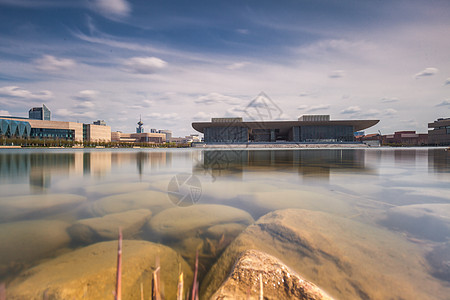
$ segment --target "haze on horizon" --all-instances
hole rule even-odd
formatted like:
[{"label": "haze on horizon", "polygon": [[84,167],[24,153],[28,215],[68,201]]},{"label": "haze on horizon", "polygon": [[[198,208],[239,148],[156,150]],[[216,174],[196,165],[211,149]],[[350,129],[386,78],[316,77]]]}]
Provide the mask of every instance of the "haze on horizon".
[{"label": "haze on horizon", "polygon": [[381,119],[380,123],[366,131],[388,133],[401,130],[427,131],[427,123],[441,117],[450,117],[450,2],[445,0],[421,1],[417,0],[369,1],[345,0],[220,1],[202,0],[187,1],[145,0],[0,0],[0,115],[26,116],[30,107],[45,104],[52,110],[52,119],[86,122],[103,119],[116,131],[132,132],[141,114],[145,129],[170,129],[178,136],[195,133],[190,124],[195,121],[207,121],[212,117],[245,116],[243,109],[263,90],[283,112],[275,118],[293,120],[304,114],[330,114],[332,119]]}]

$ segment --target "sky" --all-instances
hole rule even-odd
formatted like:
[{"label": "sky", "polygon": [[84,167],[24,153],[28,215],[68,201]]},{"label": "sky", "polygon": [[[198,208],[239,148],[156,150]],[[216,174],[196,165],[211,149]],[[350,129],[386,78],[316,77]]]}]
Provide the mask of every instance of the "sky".
[{"label": "sky", "polygon": [[363,1],[359,0],[229,0],[225,1],[211,0],[0,0],[0,114],[27,117],[29,108],[45,104],[52,112],[52,120],[75,121],[87,123],[102,119],[116,131],[133,132],[141,116],[146,132],[151,128],[172,130],[175,137],[195,133],[191,122],[209,121],[211,117],[243,117],[246,121],[252,101],[263,91],[277,108],[270,120],[295,120],[303,114],[330,114],[332,119],[380,119],[376,126],[367,129],[366,133],[380,132],[385,134],[403,130],[427,131],[427,123],[442,117],[450,117],[450,0],[384,0]]}]

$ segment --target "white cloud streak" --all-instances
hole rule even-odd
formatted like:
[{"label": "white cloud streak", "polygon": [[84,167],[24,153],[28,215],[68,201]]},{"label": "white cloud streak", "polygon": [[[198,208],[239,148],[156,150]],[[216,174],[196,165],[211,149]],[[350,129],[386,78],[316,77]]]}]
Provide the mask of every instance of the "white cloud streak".
[{"label": "white cloud streak", "polygon": [[94,0],[92,3],[92,9],[98,13],[108,18],[121,18],[129,16],[131,12],[131,7],[129,3],[125,0]]},{"label": "white cloud streak", "polygon": [[76,64],[74,60],[72,59],[57,58],[57,57],[50,55],[44,55],[44,56],[40,58],[33,61],[34,65],[35,63],[35,68],[42,71],[51,72],[55,72],[69,69],[75,66]]},{"label": "white cloud streak", "polygon": [[142,74],[153,74],[163,69],[167,66],[167,62],[161,59],[154,57],[133,57],[123,62],[123,69],[129,73]]},{"label": "white cloud streak", "polygon": [[415,74],[414,78],[418,79],[422,77],[427,77],[432,76],[438,73],[440,71],[436,68],[432,67],[429,67]]},{"label": "white cloud streak", "polygon": [[27,99],[34,99],[47,100],[53,98],[53,95],[51,91],[45,90],[35,93],[29,91],[21,88],[17,86],[7,86],[0,88],[0,96],[4,96],[11,97]]}]

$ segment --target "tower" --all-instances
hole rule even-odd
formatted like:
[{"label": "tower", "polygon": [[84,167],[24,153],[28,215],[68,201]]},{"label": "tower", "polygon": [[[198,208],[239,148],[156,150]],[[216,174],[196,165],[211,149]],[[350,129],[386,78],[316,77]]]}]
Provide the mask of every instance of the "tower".
[{"label": "tower", "polygon": [[142,122],[141,117],[140,115],[140,119],[138,123],[137,122],[138,126],[136,129],[136,133],[142,133],[144,132],[144,128],[142,127],[144,123]]}]

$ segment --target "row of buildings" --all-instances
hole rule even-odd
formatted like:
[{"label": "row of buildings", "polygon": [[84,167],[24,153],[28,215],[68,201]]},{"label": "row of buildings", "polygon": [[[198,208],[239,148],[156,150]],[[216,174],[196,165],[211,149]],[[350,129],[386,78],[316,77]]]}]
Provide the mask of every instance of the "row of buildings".
[{"label": "row of buildings", "polygon": [[392,134],[383,135],[378,133],[365,135],[363,133],[356,136],[356,140],[373,146],[390,145],[415,146],[445,146],[450,145],[450,118],[440,118],[435,121],[427,124],[429,129],[428,133],[417,133],[414,131],[399,131]]},{"label": "row of buildings", "polygon": [[413,146],[418,145],[450,145],[450,118],[443,118],[428,124],[429,130],[428,134],[418,134],[413,131],[402,131],[389,135],[373,134],[375,135],[354,134],[378,124],[379,120],[330,120],[330,115],[304,115],[293,121],[245,121],[241,118],[212,118],[210,122],[192,122],[192,127],[204,136],[202,140],[199,134],[195,134],[181,138],[172,137],[171,130],[160,130],[152,129],[148,132],[144,132],[142,119],[137,124],[136,133],[111,132],[111,128],[102,119],[90,124],[85,124],[76,122],[52,121],[50,110],[44,105],[30,109],[28,118],[5,116],[0,116],[0,136],[30,139],[45,139],[74,141],[79,143],[104,142],[161,144],[159,143],[189,143],[193,142],[218,143],[309,143],[347,143],[362,142],[375,145],[397,144]]}]

